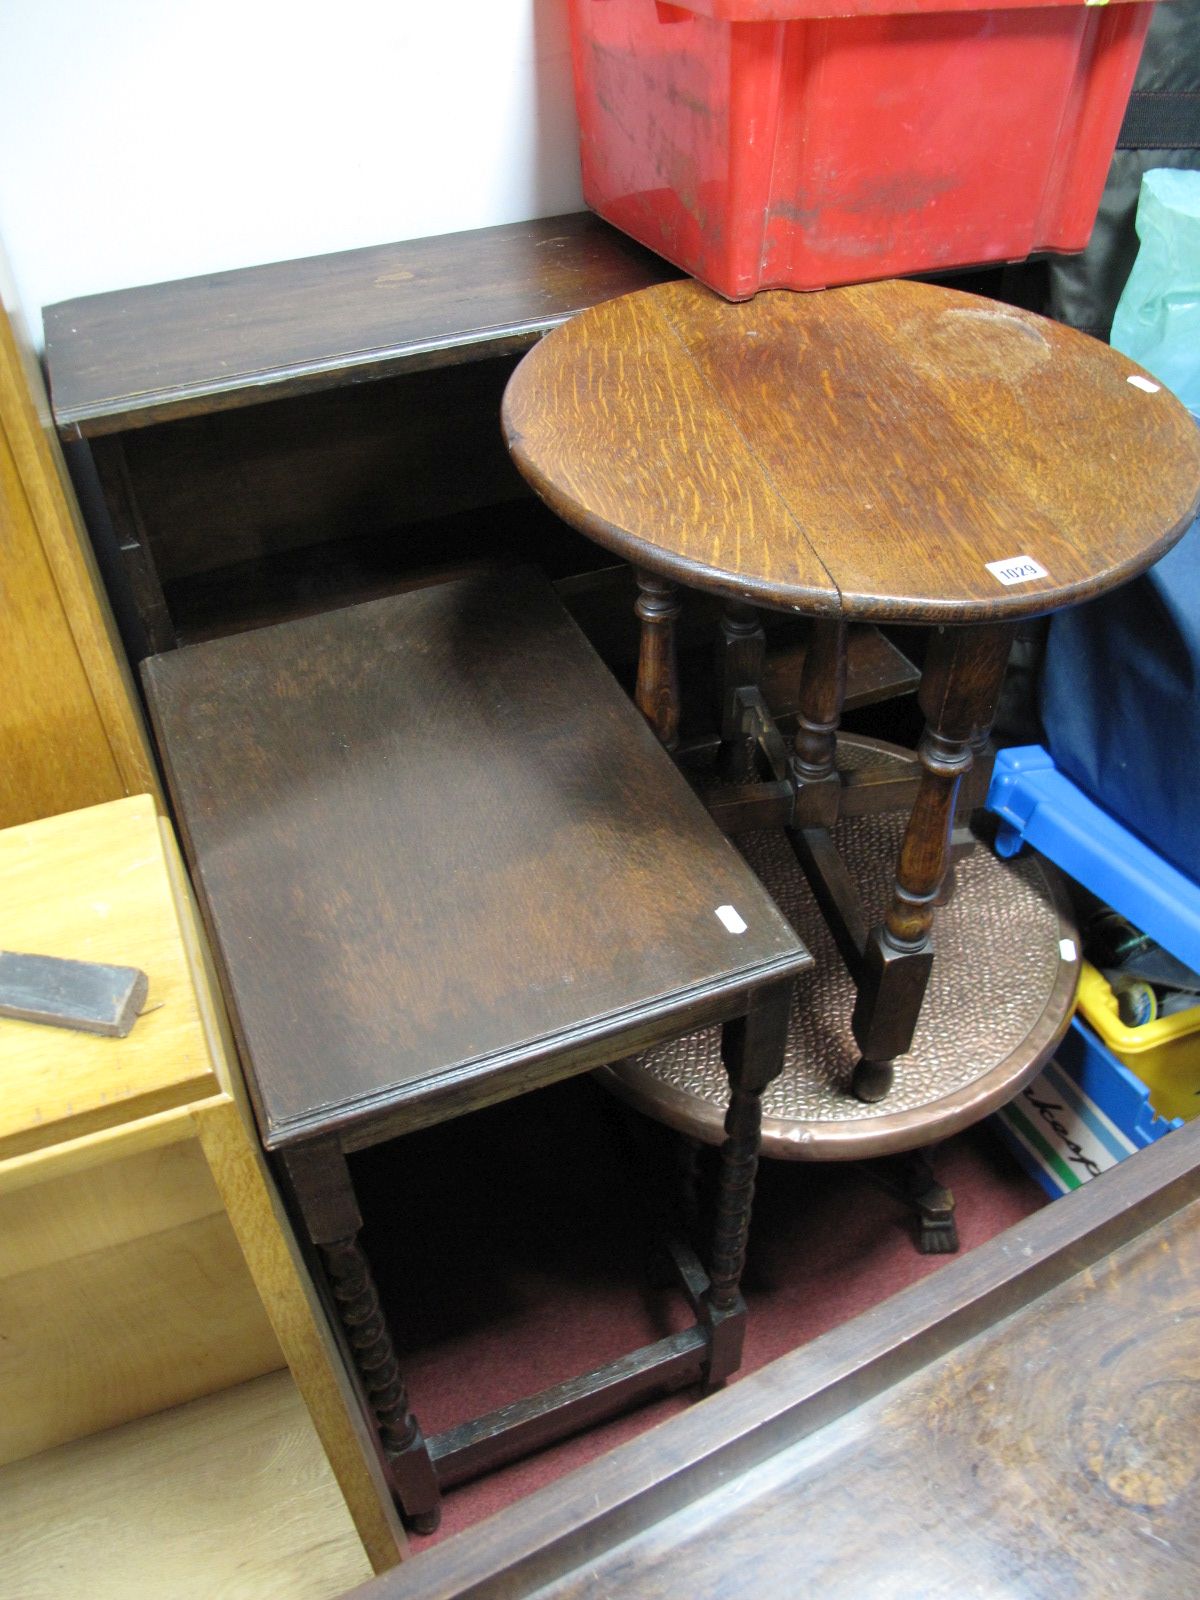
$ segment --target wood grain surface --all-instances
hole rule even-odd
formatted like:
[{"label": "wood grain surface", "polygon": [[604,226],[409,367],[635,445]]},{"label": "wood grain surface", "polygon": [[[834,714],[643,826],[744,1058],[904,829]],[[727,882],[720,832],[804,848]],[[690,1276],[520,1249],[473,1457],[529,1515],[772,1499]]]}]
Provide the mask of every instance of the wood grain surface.
[{"label": "wood grain surface", "polygon": [[0,1021],[0,1159],[48,1148],[69,1139],[207,1097],[219,1090],[169,889],[155,804],[144,795],[11,828],[0,833],[0,945],[42,954],[140,967],[150,980],[144,1013],[125,1040],[78,1034],[13,1020]]},{"label": "wood grain surface", "polygon": [[0,1021],[0,1449],[7,1461],[277,1368],[280,1352],[195,1137],[190,1108],[222,1098],[166,867],[161,819],[149,797],[140,796],[0,832],[0,938],[49,953],[110,960],[121,956],[142,966],[150,980],[148,1010],[125,1040],[69,1033],[16,1021]]},{"label": "wood grain surface", "polygon": [[1200,1126],[1193,1123],[895,1297],[505,1512],[356,1592],[364,1600],[510,1600],[536,1595],[547,1600],[660,1600],[680,1594],[715,1600],[743,1594],[831,1596],[833,1600],[976,1597],[982,1600],[1050,1600],[1189,1595],[1200,1550],[1195,1517],[1200,1363],[1195,1335],[1200,1264]]},{"label": "wood grain surface", "polygon": [[[280,1350],[199,1149],[193,1140],[57,1182],[51,1180],[0,1199],[0,1224],[8,1237],[0,1280],[0,1388],[0,1462],[16,1459],[224,1388],[281,1367]],[[41,1262],[36,1252],[48,1233],[71,1238],[67,1248]]]},{"label": "wood grain surface", "polygon": [[0,1471],[0,1592],[24,1600],[60,1600],[85,1593],[97,1600],[153,1595],[166,1600],[321,1600],[367,1577],[370,1571],[295,1387],[284,1372],[43,1454]]},{"label": "wood grain surface", "polygon": [[169,824],[160,818],[166,862],[179,915],[181,936],[192,968],[198,1004],[209,1047],[224,1094],[189,1108],[189,1119],[266,1316],[309,1414],[374,1571],[387,1570],[401,1557],[407,1544],[379,1458],[376,1439],[368,1430],[316,1288],[253,1126],[253,1116],[194,898]]},{"label": "wood grain surface", "polygon": [[6,264],[0,251],[0,585],[3,624],[0,628],[0,675],[5,688],[0,707],[0,828],[134,793],[157,793],[157,778],[135,694],[49,416],[44,386],[8,282]]},{"label": "wood grain surface", "polygon": [[590,214],[581,213],[214,274],[61,302],[45,309],[46,351],[57,423],[65,438],[105,433],[466,359],[483,343],[495,354],[521,349],[582,306],[650,284],[676,271]]},{"label": "wood grain surface", "polygon": [[[454,1114],[453,1096],[502,1069],[564,1072],[563,1053],[592,1048],[598,1065],[607,1038],[682,1013],[692,996],[715,1004],[808,964],[803,948],[540,578],[520,573],[441,586],[160,656],[144,670],[160,747],[219,958],[267,1146],[421,1101],[425,1117]],[[749,928],[732,935],[715,910],[733,904]]]},{"label": "wood grain surface", "polygon": [[0,1459],[13,1460],[271,1371],[288,1359],[373,1566],[380,1571],[396,1561],[404,1542],[382,1473],[257,1140],[171,828],[145,799],[118,803],[0,833],[0,922],[68,938],[94,938],[111,924],[113,938],[137,940],[160,1008],[136,1023],[142,1049],[132,1062],[124,1059],[133,1041],[66,1037],[19,1023],[0,1023],[0,1099],[31,1126],[10,1128],[0,1178]]},{"label": "wood grain surface", "polygon": [[911,1594],[941,1600],[960,1597],[1165,1596],[1188,1592],[1200,1559],[1200,1534],[1193,1515],[1199,1470],[1194,1441],[1200,1417],[1200,1362],[1194,1282],[1200,1263],[1199,1203],[986,1334],[730,1487],[714,1493],[628,1550],[539,1592],[565,1600],[599,1600],[610,1595],[723,1597],[733,1594],[738,1569],[760,1594],[792,1594],[799,1560],[806,1592],[844,1600]]},{"label": "wood grain surface", "polygon": [[[780,607],[866,619],[950,623],[1034,615],[1089,597],[1131,577],[1163,553],[1188,526],[1200,501],[1200,436],[1180,402],[1150,379],[1151,393],[1127,381],[1146,374],[1127,358],[1077,332],[1009,307],[936,286],[895,280],[805,295],[776,291],[734,306],[692,282],[665,283],[591,309],[553,332],[523,359],[504,396],[504,428],[517,465],[552,509],[600,543],[671,578]],[[1007,586],[987,567],[1030,558],[1045,574]]]}]

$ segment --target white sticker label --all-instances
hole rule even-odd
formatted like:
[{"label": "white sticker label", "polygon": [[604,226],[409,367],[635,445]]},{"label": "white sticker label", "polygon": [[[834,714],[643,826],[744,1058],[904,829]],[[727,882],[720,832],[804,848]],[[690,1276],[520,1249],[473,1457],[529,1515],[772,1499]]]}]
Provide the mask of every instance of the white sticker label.
[{"label": "white sticker label", "polygon": [[730,933],[740,934],[746,931],[748,925],[732,905],[723,905],[715,908],[715,914]]},{"label": "white sticker label", "polygon": [[1067,962],[1075,962],[1077,958],[1077,948],[1075,943],[1072,939],[1062,938],[1059,943],[1060,955],[1063,960]]},{"label": "white sticker label", "polygon": [[986,563],[986,568],[1003,584],[1007,586],[1022,583],[1049,576],[1047,570],[1034,559],[1026,555],[1019,555],[1004,560]]},{"label": "white sticker label", "polygon": [[1127,383],[1147,393],[1158,393],[1161,386],[1142,376],[1134,374],[1127,377]]}]

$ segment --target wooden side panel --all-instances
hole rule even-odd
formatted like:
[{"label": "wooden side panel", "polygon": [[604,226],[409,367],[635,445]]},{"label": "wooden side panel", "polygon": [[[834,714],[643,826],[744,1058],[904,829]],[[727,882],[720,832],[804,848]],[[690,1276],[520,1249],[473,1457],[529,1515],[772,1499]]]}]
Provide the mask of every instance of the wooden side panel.
[{"label": "wooden side panel", "polygon": [[0,1394],[0,1462],[9,1461],[255,1377],[283,1364],[278,1347],[198,1144],[192,1140],[19,1190],[0,1199]]},{"label": "wooden side panel", "polygon": [[291,1379],[284,1371],[0,1469],[0,1594],[25,1600],[62,1600],[63,1596],[87,1595],[88,1600],[128,1600],[136,1595],[192,1600],[327,1600],[368,1575],[369,1567]]},{"label": "wooden side panel", "polygon": [[168,821],[160,819],[164,854],[201,1017],[217,1076],[228,1095],[196,1105],[193,1112],[195,1129],[238,1243],[374,1570],[379,1573],[395,1565],[406,1549],[406,1539],[384,1476],[374,1432],[367,1427],[255,1133],[252,1114],[194,901]]},{"label": "wooden side panel", "polygon": [[324,1319],[257,1143],[252,1145],[238,1108],[227,1100],[197,1113],[197,1129],[228,1215],[263,1302],[374,1570],[385,1571],[400,1559],[407,1545],[377,1455]]},{"label": "wooden side panel", "polygon": [[108,1161],[82,1170],[49,1173],[40,1181],[0,1195],[0,1280],[6,1280],[96,1251],[116,1248],[145,1237],[186,1226],[218,1213],[222,1205],[196,1141],[177,1136],[192,1129],[185,1119],[178,1126],[176,1139],[161,1148],[125,1153],[125,1143],[116,1139]]},{"label": "wooden side panel", "polygon": [[156,774],[129,676],[50,424],[38,369],[19,343],[3,260],[0,256],[0,287],[5,315],[0,316],[0,677],[6,688],[0,704],[0,827],[135,793],[152,792],[161,805]]},{"label": "wooden side panel", "polygon": [[[426,557],[412,525],[528,496],[525,486],[508,459],[497,423],[501,396],[511,370],[511,360],[496,359],[249,407],[236,412],[187,419],[124,434],[120,442],[139,524],[135,535],[145,540],[169,597],[178,579],[249,560],[274,557],[301,547],[374,535],[394,535],[397,564],[419,565]],[[110,510],[119,497],[107,484]],[[96,449],[98,466],[107,453]]]},{"label": "wooden side panel", "polygon": [[0,711],[0,825],[5,826],[115,798],[124,792],[117,766],[67,623],[6,433],[0,434],[0,506],[3,626],[0,630],[0,671],[7,686]]}]

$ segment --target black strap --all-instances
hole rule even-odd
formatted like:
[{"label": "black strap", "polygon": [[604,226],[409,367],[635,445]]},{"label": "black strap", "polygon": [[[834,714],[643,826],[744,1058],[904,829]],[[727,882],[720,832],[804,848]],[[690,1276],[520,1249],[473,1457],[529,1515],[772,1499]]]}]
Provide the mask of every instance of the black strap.
[{"label": "black strap", "polygon": [[1132,93],[1117,142],[1117,149],[1167,150],[1172,149],[1200,149],[1200,91],[1164,92],[1139,91]]}]

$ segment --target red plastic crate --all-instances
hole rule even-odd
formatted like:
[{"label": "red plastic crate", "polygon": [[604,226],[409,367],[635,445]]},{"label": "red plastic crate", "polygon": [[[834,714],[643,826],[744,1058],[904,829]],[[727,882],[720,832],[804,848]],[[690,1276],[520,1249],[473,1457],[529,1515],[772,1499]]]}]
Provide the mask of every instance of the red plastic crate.
[{"label": "red plastic crate", "polygon": [[1145,0],[1096,5],[1080,0],[993,0],[989,10],[958,0],[680,0],[570,0],[585,199],[602,216],[732,300],[771,286],[807,289],[913,272],[1024,258],[1034,250],[1078,251],[1088,240],[1153,7]]}]

